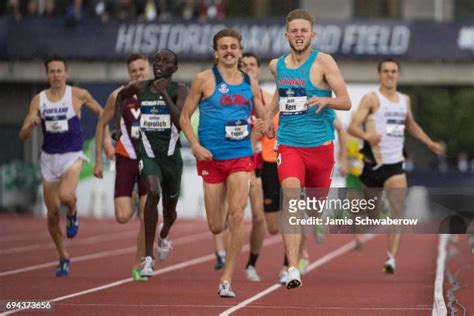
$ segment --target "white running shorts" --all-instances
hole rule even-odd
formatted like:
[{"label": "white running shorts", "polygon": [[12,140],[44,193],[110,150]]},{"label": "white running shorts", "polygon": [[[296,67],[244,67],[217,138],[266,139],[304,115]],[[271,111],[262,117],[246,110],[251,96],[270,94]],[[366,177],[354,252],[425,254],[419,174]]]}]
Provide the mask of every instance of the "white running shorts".
[{"label": "white running shorts", "polygon": [[42,177],[44,181],[53,182],[58,182],[69,167],[71,167],[76,160],[80,159],[88,161],[87,157],[83,153],[82,151],[65,153],[61,154],[49,154],[42,151],[40,160]]}]

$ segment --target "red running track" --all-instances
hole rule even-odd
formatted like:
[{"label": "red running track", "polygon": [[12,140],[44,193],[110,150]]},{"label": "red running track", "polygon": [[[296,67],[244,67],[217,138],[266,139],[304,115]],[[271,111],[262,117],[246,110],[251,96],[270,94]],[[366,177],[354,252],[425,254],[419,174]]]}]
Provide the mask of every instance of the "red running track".
[{"label": "red running track", "polygon": [[[53,310],[48,314],[59,315],[184,315],[376,315],[431,315],[434,296],[434,287],[438,249],[438,235],[404,235],[397,260],[396,275],[386,275],[381,271],[388,239],[382,234],[366,241],[361,251],[352,250],[351,235],[329,235],[323,244],[317,245],[308,237],[308,246],[312,261],[311,270],[303,278],[303,287],[289,291],[275,283],[283,259],[280,237],[268,237],[257,264],[257,269],[263,281],[255,283],[245,280],[244,269],[249,249],[244,250],[232,284],[237,297],[231,300],[217,297],[217,289],[220,273],[213,270],[214,260],[212,238],[204,221],[178,220],[172,231],[173,249],[165,263],[157,263],[157,274],[147,283],[133,282],[129,276],[135,252],[135,235],[138,228],[137,220],[123,226],[112,220],[82,219],[78,237],[66,243],[72,259],[71,274],[68,278],[56,278],[54,274],[57,256],[47,233],[45,220],[26,216],[0,215],[0,299],[3,311],[8,300],[25,301],[53,300]],[[456,300],[473,315],[474,258],[467,246],[467,236],[461,236],[448,245],[447,270],[458,276],[456,285],[469,286],[455,290]],[[445,277],[445,303],[450,303],[446,295],[453,286]],[[37,312],[19,312],[23,315],[37,315]],[[246,227],[248,237],[249,223]]]}]

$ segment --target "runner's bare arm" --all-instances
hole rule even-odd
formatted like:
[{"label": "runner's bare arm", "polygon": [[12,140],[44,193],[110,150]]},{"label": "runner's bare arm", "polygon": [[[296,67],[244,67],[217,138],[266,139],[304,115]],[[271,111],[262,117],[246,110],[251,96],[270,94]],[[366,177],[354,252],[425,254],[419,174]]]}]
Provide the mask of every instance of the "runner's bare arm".
[{"label": "runner's bare arm", "polygon": [[161,93],[170,112],[171,120],[174,125],[180,130],[180,115],[184,105],[184,103],[189,93],[189,89],[183,84],[178,84],[176,92],[176,102],[174,102],[165,89]]},{"label": "runner's bare arm", "polygon": [[334,121],[334,126],[338,136],[339,148],[338,156],[339,170],[341,176],[345,176],[347,172],[347,143],[348,137],[347,132],[344,128],[342,122],[336,117]]},{"label": "runner's bare arm", "polygon": [[41,123],[41,119],[39,115],[39,95],[36,95],[31,101],[27,115],[24,121],[21,129],[19,135],[20,140],[24,141],[28,139],[31,135],[31,133],[34,127],[35,127]]},{"label": "runner's bare arm", "polygon": [[407,98],[408,109],[407,114],[405,125],[407,130],[413,137],[417,139],[424,144],[433,152],[438,155],[441,155],[443,152],[443,146],[438,143],[433,141],[423,130],[415,120],[412,113],[410,104],[410,100],[408,96],[406,96]]},{"label": "runner's bare arm", "polygon": [[[73,87],[73,92],[84,106],[85,106],[97,115],[99,119],[103,112],[103,108],[101,106],[92,96],[86,89],[77,88]],[[109,132],[108,129],[104,131],[104,137],[106,138],[110,138]],[[110,154],[111,149],[112,151],[111,145],[107,145],[106,150],[107,148],[107,153]]]},{"label": "runner's bare arm", "polygon": [[114,110],[114,131],[112,136],[114,140],[118,141],[121,135],[120,126],[120,122],[123,110],[123,106],[125,98],[131,97],[140,93],[144,86],[144,82],[135,81],[130,83],[119,92],[116,99]]},{"label": "runner's bare arm", "polygon": [[336,110],[350,110],[351,106],[351,102],[346,86],[345,82],[341,74],[337,64],[333,57],[327,54],[321,53],[318,56],[318,61],[320,61],[322,70],[324,73],[324,77],[328,84],[330,88],[334,93],[337,97],[327,97],[329,98],[321,97],[312,97],[308,100],[307,104],[310,106],[319,106],[315,113],[319,113],[323,108],[328,107],[332,108]]},{"label": "runner's bare arm", "polygon": [[199,73],[195,78],[192,83],[190,91],[186,100],[183,107],[180,118],[180,126],[191,146],[194,154],[198,160],[212,160],[212,154],[205,148],[200,145],[197,137],[194,132],[192,128],[191,122],[191,118],[196,109],[203,94],[203,89],[204,83],[206,79],[204,73]]},{"label": "runner's bare arm", "polygon": [[[278,91],[276,88],[275,91],[272,97],[272,99],[270,103],[266,105],[266,118],[267,118],[271,121],[273,117],[277,114],[279,109],[278,104]],[[276,75],[277,59],[273,59],[269,64],[269,68],[274,77],[276,82]]]},{"label": "runner's bare arm", "polygon": [[254,101],[255,113],[257,117],[263,120],[265,119],[265,110],[262,101],[261,101],[263,96],[262,95],[260,88],[256,80],[252,79],[251,80],[251,84],[252,92],[254,96]]},{"label": "runner's bare arm", "polygon": [[362,129],[362,125],[365,121],[367,117],[373,110],[377,101],[375,96],[372,92],[368,94],[364,95],[358,108],[349,126],[348,131],[352,136],[356,137],[369,142],[371,144],[375,144],[381,141],[380,135],[366,132]]},{"label": "runner's bare arm", "polygon": [[[119,91],[119,88],[110,94],[107,101],[106,105],[101,115],[97,124],[95,138],[96,144],[96,148],[94,172],[94,176],[102,179],[102,153],[103,145],[113,147],[111,143],[110,137],[105,139],[104,135],[104,131],[108,130],[108,122],[113,118],[116,98]],[[110,158],[109,154],[106,150],[106,155]]]},{"label": "runner's bare arm", "polygon": [[[275,91],[271,100],[271,102],[266,105],[266,112],[264,126],[264,133],[265,133],[267,137],[272,138],[275,136],[273,126],[273,117],[277,114],[279,109],[278,100],[278,89],[275,89]],[[276,75],[277,59],[273,59],[270,63],[269,66],[270,70],[272,73],[276,81]]]}]

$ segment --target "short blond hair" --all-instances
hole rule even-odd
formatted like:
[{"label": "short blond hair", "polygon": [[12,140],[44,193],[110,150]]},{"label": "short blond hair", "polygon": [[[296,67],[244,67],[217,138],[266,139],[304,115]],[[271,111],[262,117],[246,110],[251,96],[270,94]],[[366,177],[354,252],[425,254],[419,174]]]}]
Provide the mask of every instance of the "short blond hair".
[{"label": "short blond hair", "polygon": [[314,19],[313,17],[308,11],[301,9],[295,9],[288,13],[288,14],[286,17],[286,23],[287,27],[290,22],[297,19],[301,19],[309,21],[311,24],[312,27],[314,23]]}]

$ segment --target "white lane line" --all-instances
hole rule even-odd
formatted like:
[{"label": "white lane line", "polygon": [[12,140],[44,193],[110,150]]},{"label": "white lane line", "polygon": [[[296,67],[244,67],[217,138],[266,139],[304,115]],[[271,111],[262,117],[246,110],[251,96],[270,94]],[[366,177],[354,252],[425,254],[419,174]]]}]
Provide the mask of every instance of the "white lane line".
[{"label": "white lane line", "polygon": [[[27,240],[31,241],[32,240],[46,239],[49,241],[51,236],[44,230],[40,230],[42,231],[37,231],[29,233],[18,234],[13,232],[0,236],[0,242],[7,242]],[[180,222],[178,220],[176,229],[175,233],[179,233],[179,231],[186,231],[190,229],[194,229],[196,227],[196,223],[186,222],[188,221]],[[114,229],[108,229],[108,233],[124,232],[132,229],[124,229],[126,227],[121,224],[117,225],[112,221],[104,221],[104,224],[108,225],[109,223],[114,225],[112,226],[118,226]],[[138,231],[138,226],[132,230],[134,231]],[[134,219],[132,219],[126,224],[132,223]],[[131,225],[126,225],[127,228]]]},{"label": "white lane line", "polygon": [[[46,219],[39,219],[38,222],[44,229],[40,231],[36,231],[27,233],[19,233],[11,232],[3,236],[0,236],[0,242],[15,241],[29,240],[29,241],[33,240],[38,241],[36,240],[45,238],[50,240],[50,236],[45,225]],[[107,229],[107,233],[114,233],[127,231],[131,231],[133,229],[130,229],[131,225],[112,225],[111,229]],[[115,222],[103,220],[105,226],[111,223],[115,224]],[[91,230],[93,231],[101,229],[98,226]],[[137,224],[137,228],[133,228],[136,232],[138,228]],[[129,223],[132,223],[132,219]],[[87,223],[81,225],[87,225]],[[100,219],[96,221],[101,221]]]},{"label": "white lane line", "polygon": [[446,250],[449,239],[449,234],[439,234],[438,250],[437,265],[436,270],[436,274],[434,286],[434,299],[432,311],[432,316],[443,316],[447,315],[447,308],[444,300],[443,291],[445,268],[447,251]]},{"label": "white lane line", "polygon": [[[121,232],[102,234],[85,238],[79,239],[73,241],[69,239],[65,239],[65,245],[75,247],[73,246],[95,244],[98,242],[104,242],[113,240],[126,239],[130,238],[132,234],[133,235],[137,235],[138,229],[133,230],[121,231]],[[54,242],[48,241],[47,243],[17,247],[5,249],[0,249],[0,255],[11,254],[23,252],[37,251],[41,250],[54,249],[55,247]]]},{"label": "white lane line", "polygon": [[0,242],[9,242],[13,241],[30,240],[34,240],[50,238],[49,234],[43,231],[40,232],[23,234],[16,234],[12,232],[7,235],[3,236],[0,237]]},{"label": "white lane line", "polygon": [[[257,306],[248,306],[249,309],[276,309],[280,311],[287,309],[292,310],[298,309],[303,310],[363,310],[402,311],[407,311],[418,310],[422,311],[427,310],[431,310],[431,307],[353,307],[331,306],[285,306],[263,305],[259,305]],[[138,307],[165,307],[194,308],[223,308],[228,307],[228,305],[194,304],[127,304],[105,303],[59,303],[54,306],[64,306],[87,307],[121,307],[125,308]]]},{"label": "white lane line", "polygon": [[[76,297],[96,292],[128,283],[133,282],[133,278],[132,277],[125,279],[114,282],[97,287],[63,296],[52,299],[46,300],[52,303],[65,300]],[[191,266],[200,264],[205,262],[210,261],[215,259],[215,254],[210,254],[206,255],[193,259],[189,260],[158,270],[153,273],[154,276],[186,268]],[[281,237],[277,235],[270,238],[265,239],[263,245],[264,246],[272,245],[281,241]],[[15,310],[9,311],[1,315],[7,315],[22,311],[20,308]],[[248,243],[243,247],[242,251],[248,251],[250,247]],[[206,232],[206,234],[210,237],[212,233]]]},{"label": "white lane line", "polygon": [[[336,258],[353,249],[356,244],[355,240],[348,243],[327,254],[321,258],[315,261],[308,266],[306,274],[312,270]],[[249,298],[234,306],[226,310],[219,314],[219,316],[227,316],[236,311],[248,305],[264,296],[269,294],[273,292],[282,287],[282,285],[278,283],[273,285]],[[374,235],[364,235],[361,239],[362,242],[365,242],[370,239],[374,238]]]},{"label": "white lane line", "polygon": [[[74,257],[70,260],[72,264],[85,261],[101,258],[126,254],[131,253],[136,251],[136,246],[133,246],[121,249],[104,251],[82,256]],[[0,272],[0,277],[41,269],[55,266],[58,264],[58,260],[45,263],[31,266],[8,271]],[[176,245],[182,245],[199,241],[209,238],[211,234],[208,232],[204,232],[175,239],[173,242]]]}]

